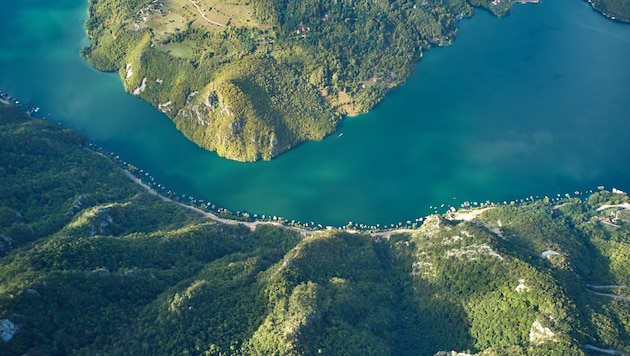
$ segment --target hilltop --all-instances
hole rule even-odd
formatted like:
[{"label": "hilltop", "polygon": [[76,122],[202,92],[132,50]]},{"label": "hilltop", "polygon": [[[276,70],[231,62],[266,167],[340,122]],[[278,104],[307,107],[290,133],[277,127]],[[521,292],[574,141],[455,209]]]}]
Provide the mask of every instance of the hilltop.
[{"label": "hilltop", "polygon": [[27,117],[20,109],[5,106],[0,111],[0,354],[82,355],[87,354],[200,354],[295,355],[326,354],[431,355],[440,352],[465,352],[487,354],[583,354],[594,348],[630,351],[630,315],[628,287],[630,283],[630,201],[625,193],[601,191],[583,200],[575,198],[559,202],[539,201],[527,204],[488,207],[481,211],[429,216],[420,228],[369,234],[340,230],[305,233],[261,223],[254,230],[236,223],[218,223],[180,205],[160,199],[132,181],[109,159],[90,148],[89,142],[69,129]]}]

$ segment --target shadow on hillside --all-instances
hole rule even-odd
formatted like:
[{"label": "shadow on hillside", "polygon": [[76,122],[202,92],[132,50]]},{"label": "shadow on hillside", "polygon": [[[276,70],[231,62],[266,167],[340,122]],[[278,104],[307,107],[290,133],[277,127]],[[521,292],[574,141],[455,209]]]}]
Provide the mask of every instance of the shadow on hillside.
[{"label": "shadow on hillside", "polygon": [[[566,208],[554,209],[541,205],[517,208],[505,207],[495,209],[485,217],[491,221],[500,220],[504,226],[502,230],[507,239],[497,239],[501,246],[501,253],[526,261],[541,272],[550,274],[558,285],[575,305],[572,309],[576,314],[570,316],[574,321],[572,327],[572,335],[583,344],[594,343],[599,346],[612,346],[605,340],[630,340],[630,335],[624,326],[626,323],[612,304],[612,298],[596,294],[586,285],[605,285],[616,284],[616,278],[610,267],[612,262],[593,242],[592,237],[597,235],[606,237],[605,231],[597,231],[602,227],[585,221],[584,207],[579,205],[567,206]],[[554,251],[560,255],[541,256],[543,251]],[[585,232],[580,226],[587,226],[589,230]]]},{"label": "shadow on hillside", "polygon": [[412,253],[412,248],[397,248],[396,246],[407,246],[408,235],[393,235],[389,242],[390,251],[383,251],[381,260],[383,264],[391,268],[392,277],[398,281],[396,293],[397,299],[394,303],[399,322],[392,342],[392,350],[395,355],[432,355],[439,351],[459,351],[474,350],[473,341],[469,331],[470,327],[466,313],[460,304],[453,303],[451,298],[444,294],[443,286],[437,286],[413,275],[412,268],[415,258]]}]

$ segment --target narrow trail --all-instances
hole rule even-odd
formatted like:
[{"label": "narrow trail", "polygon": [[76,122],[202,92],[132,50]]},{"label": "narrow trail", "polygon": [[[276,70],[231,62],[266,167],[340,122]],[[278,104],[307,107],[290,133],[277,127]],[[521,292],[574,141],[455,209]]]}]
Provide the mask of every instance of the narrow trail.
[{"label": "narrow trail", "polygon": [[595,289],[628,289],[630,288],[629,286],[617,285],[594,285],[586,284],[587,287]]},{"label": "narrow trail", "polygon": [[193,0],[189,0],[190,3],[195,6],[199,13],[202,17],[203,19],[212,24],[222,27],[226,27],[226,26],[220,23],[214,21],[206,17],[203,13],[201,9]]},{"label": "narrow trail", "polygon": [[622,203],[624,204],[608,205],[603,205],[596,209],[596,211],[601,211],[609,208],[613,208],[617,207],[622,208],[625,210],[630,209],[630,203]]},{"label": "narrow trail", "polygon": [[626,297],[615,294],[599,292],[593,289],[625,289],[630,288],[630,287],[626,286],[618,285],[593,285],[585,283],[585,287],[586,286],[588,291],[596,295],[612,298],[614,299],[626,301],[630,302],[630,297]]},{"label": "narrow trail", "polygon": [[586,349],[602,353],[613,355],[630,355],[629,353],[621,350],[609,349],[600,348],[593,345],[587,344],[585,344],[584,347]]}]

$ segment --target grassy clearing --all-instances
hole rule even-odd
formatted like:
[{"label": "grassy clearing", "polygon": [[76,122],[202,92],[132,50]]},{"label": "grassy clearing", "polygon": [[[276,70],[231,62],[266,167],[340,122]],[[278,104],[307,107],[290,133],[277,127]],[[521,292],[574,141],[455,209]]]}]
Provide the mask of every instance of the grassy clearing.
[{"label": "grassy clearing", "polygon": [[192,48],[195,44],[189,41],[185,41],[181,43],[171,43],[159,46],[158,49],[175,57],[186,59],[191,59],[194,57]]},{"label": "grassy clearing", "polygon": [[[212,33],[217,32],[227,26],[249,27],[262,28],[262,26],[256,22],[253,16],[253,7],[249,0],[233,0],[229,1],[219,0],[165,0],[163,8],[169,17],[172,13],[180,17],[174,19],[177,24],[178,19],[183,24],[190,22],[193,28],[198,29]],[[160,26],[159,22],[153,25]],[[153,26],[154,30],[159,29]],[[175,33],[167,30],[166,32]]]},{"label": "grassy clearing", "polygon": [[338,96],[337,107],[348,115],[352,116],[358,114],[358,111],[356,106],[352,101],[351,97],[345,92],[341,90],[338,94]]},{"label": "grassy clearing", "polygon": [[[224,25],[232,25],[240,27],[250,27],[263,28],[255,20],[253,16],[253,7],[250,0],[191,0],[195,1],[206,17],[211,20]],[[197,11],[193,25],[211,32],[220,30],[220,27],[210,23],[204,19]],[[177,0],[187,2],[190,4],[189,0]],[[191,3],[193,9],[194,7]]]},{"label": "grassy clearing", "polygon": [[248,0],[162,0],[164,1],[153,2],[139,12],[134,22],[127,25],[128,30],[135,30],[152,29],[154,43],[159,50],[180,58],[191,59],[193,54],[194,43],[185,41],[179,44],[169,43],[173,35],[183,32],[191,28],[211,33],[218,32],[229,26],[257,28],[264,28],[253,19],[253,7]]},{"label": "grassy clearing", "polygon": [[157,43],[165,41],[170,36],[178,32],[186,30],[193,18],[192,14],[179,6],[178,0],[172,1],[169,0],[161,2],[153,3],[149,6],[141,11],[135,23],[129,25],[129,27],[141,30],[147,28],[153,29],[154,39]]}]

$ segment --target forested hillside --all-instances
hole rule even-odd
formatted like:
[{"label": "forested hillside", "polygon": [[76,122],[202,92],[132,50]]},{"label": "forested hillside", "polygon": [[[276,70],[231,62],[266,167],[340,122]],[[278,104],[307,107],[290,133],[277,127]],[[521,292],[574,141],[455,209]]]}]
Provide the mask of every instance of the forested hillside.
[{"label": "forested hillside", "polygon": [[174,0],[162,1],[140,0],[91,0],[86,25],[91,45],[83,50],[84,57],[98,70],[119,72],[127,91],[148,101],[175,121],[177,128],[198,145],[231,159],[245,161],[271,158],[306,140],[317,140],[334,131],[342,115],[366,112],[378,103],[389,89],[404,82],[411,74],[413,66],[431,46],[449,44],[456,34],[458,21],[473,14],[471,5],[484,7],[498,15],[506,14],[513,1],[494,2],[488,0],[441,0],[419,1],[410,0],[342,1],[320,0],[293,1],[275,0],[236,0],[228,2],[212,0]]},{"label": "forested hillside", "polygon": [[331,230],[302,235],[284,228],[261,224],[254,232],[242,225],[219,224],[150,194],[127,178],[111,160],[92,150],[84,139],[69,130],[27,117],[16,108],[0,107],[0,355],[186,354],[195,355],[366,355],[431,355],[444,351],[496,354],[582,354],[594,347],[630,352],[630,291],[630,215],[628,195],[601,191],[588,198],[502,206],[430,216],[418,230],[365,233]]},{"label": "forested hillside", "polygon": [[591,3],[595,9],[601,12],[605,15],[611,18],[622,21],[626,22],[630,22],[630,1],[626,0],[589,0],[589,3]]}]

